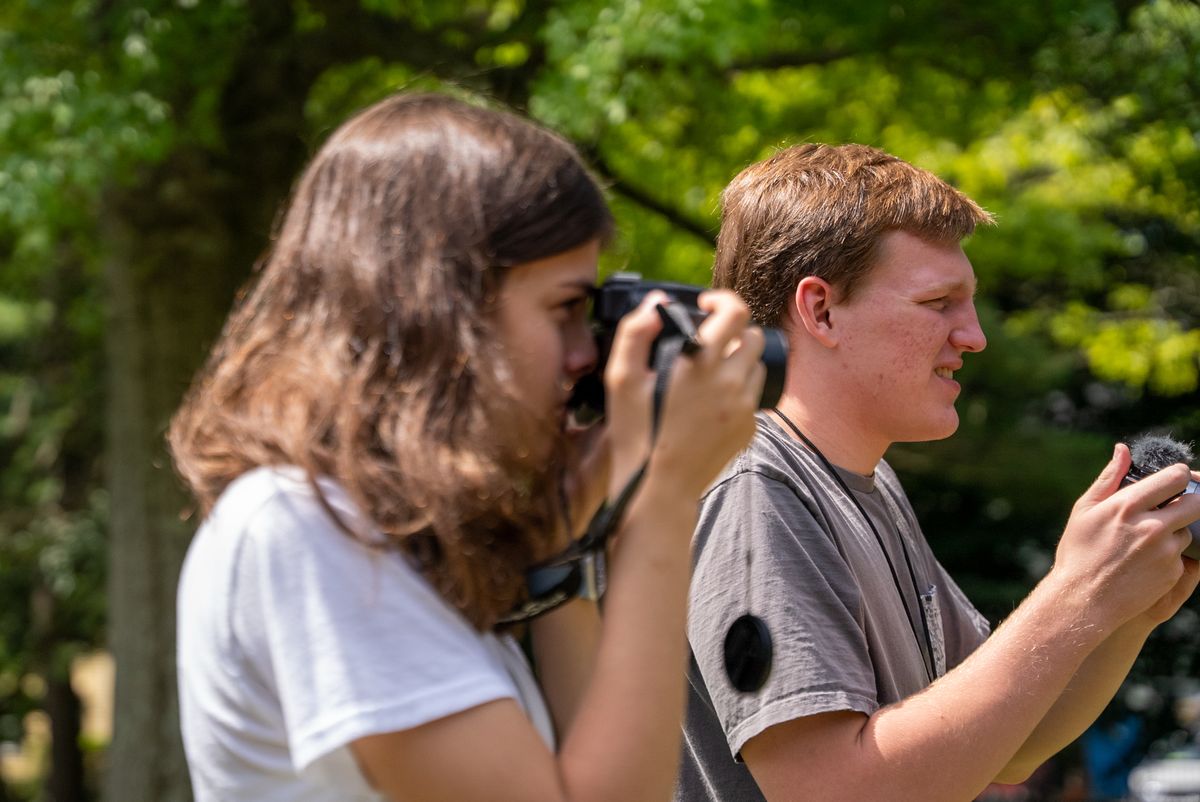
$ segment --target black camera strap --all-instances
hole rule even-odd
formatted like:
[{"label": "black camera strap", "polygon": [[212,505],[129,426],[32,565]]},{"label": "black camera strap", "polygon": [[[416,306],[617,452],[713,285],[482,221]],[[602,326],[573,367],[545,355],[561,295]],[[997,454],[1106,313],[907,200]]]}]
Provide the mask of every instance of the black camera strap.
[{"label": "black camera strap", "polygon": [[701,347],[696,329],[686,308],[677,302],[656,305],[656,309],[663,323],[663,330],[654,356],[655,380],[653,407],[653,437],[657,436],[662,409],[675,360],[682,354],[689,356],[697,352]]}]

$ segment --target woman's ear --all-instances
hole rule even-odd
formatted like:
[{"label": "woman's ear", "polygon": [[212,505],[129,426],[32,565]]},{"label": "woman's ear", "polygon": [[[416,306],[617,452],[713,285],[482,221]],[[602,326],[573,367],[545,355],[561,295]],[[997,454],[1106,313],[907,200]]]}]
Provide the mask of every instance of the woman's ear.
[{"label": "woman's ear", "polygon": [[792,314],[796,322],[811,336],[826,347],[833,347],[838,342],[838,333],[834,331],[829,312],[834,302],[835,289],[826,281],[814,276],[807,276],[798,283],[793,300]]}]

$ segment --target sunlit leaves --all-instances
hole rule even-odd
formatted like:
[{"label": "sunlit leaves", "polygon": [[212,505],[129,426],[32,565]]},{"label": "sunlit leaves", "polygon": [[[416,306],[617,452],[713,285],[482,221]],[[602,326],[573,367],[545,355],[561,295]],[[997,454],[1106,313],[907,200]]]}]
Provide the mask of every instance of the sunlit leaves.
[{"label": "sunlit leaves", "polygon": [[[714,0],[687,0],[678,3],[661,0],[626,0],[614,3],[594,0],[561,5],[551,14],[545,33],[547,56],[558,68],[543,75],[532,110],[538,117],[576,137],[592,142],[609,126],[619,126],[635,116],[652,115],[653,109],[632,105],[627,97],[629,83],[650,77],[651,81],[671,72],[701,72],[728,67],[740,55],[760,52],[778,21],[771,19],[766,2],[718,2]],[[680,98],[664,94],[663,101],[679,102]]]},{"label": "sunlit leaves", "polygon": [[[10,279],[51,268],[54,249],[62,237],[85,236],[94,219],[93,206],[104,183],[122,179],[136,162],[157,159],[170,144],[167,105],[139,87],[114,86],[94,54],[86,48],[73,52],[86,25],[79,16],[66,15],[45,21],[51,30],[8,30],[0,59],[4,71],[0,86],[0,256],[5,258]],[[41,36],[62,35],[67,41],[49,50]]]},{"label": "sunlit leaves", "polygon": [[1163,395],[1178,395],[1195,391],[1200,384],[1200,329],[1186,329],[1178,321],[1135,314],[1150,305],[1151,295],[1145,288],[1128,286],[1118,288],[1112,306],[1130,308],[1133,314],[1103,314],[1081,303],[1072,303],[1050,320],[1050,330],[1059,343],[1082,349],[1093,372],[1100,378],[1150,390]]},{"label": "sunlit leaves", "polygon": [[50,321],[53,315],[53,306],[47,301],[24,303],[0,295],[0,346],[38,335]]}]

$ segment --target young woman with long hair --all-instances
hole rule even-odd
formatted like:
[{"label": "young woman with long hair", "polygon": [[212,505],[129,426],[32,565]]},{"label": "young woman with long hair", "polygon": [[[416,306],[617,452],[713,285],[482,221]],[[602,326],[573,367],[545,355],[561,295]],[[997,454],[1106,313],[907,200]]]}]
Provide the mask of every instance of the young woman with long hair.
[{"label": "young woman with long hair", "polygon": [[[184,740],[197,799],[312,800],[624,800],[669,798],[678,758],[686,657],[684,626],[691,536],[699,493],[749,439],[763,377],[761,333],[732,293],[706,293],[697,354],[676,360],[657,427],[651,422],[655,375],[646,364],[661,323],[652,296],[620,321],[605,373],[607,421],[582,433],[571,423],[567,401],[574,383],[596,366],[597,350],[586,313],[599,255],[613,225],[601,193],[570,144],[523,119],[436,95],[395,95],[359,113],[335,132],[303,173],[257,281],[237,307],[169,431],[175,462],[206,515],[185,562],[178,595],[179,679]],[[615,531],[602,617],[595,601],[577,597],[528,623],[534,673],[505,622],[528,597],[527,571],[567,547],[604,499],[614,500],[644,465],[644,473]]]}]

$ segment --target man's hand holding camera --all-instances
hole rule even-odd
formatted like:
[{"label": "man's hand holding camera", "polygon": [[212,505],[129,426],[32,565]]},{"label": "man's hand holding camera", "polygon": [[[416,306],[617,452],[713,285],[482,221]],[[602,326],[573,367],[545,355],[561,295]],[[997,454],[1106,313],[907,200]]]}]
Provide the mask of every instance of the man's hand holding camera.
[{"label": "man's hand holding camera", "polygon": [[1130,465],[1129,448],[1119,443],[1112,459],[1091,487],[1076,503],[1057,550],[1056,565],[1068,587],[1074,586],[1088,589],[1082,598],[1086,620],[1105,634],[1136,617],[1151,627],[1169,618],[1192,593],[1198,581],[1197,563],[1181,555],[1192,539],[1186,527],[1200,517],[1200,496],[1189,494],[1174,498],[1184,491],[1193,475],[1184,465],[1175,465],[1161,470],[1136,483],[1121,487]]}]

